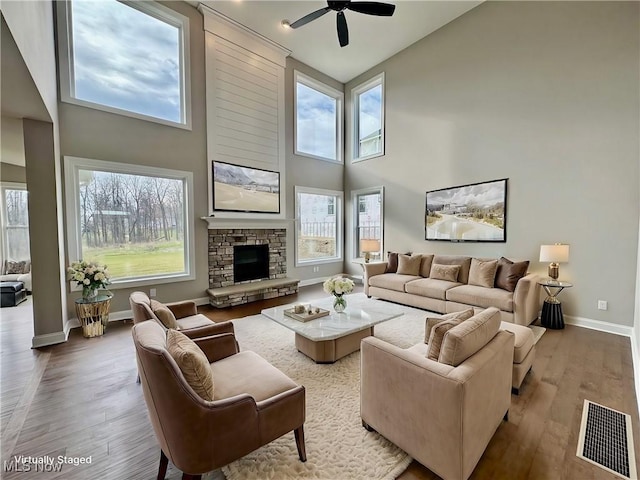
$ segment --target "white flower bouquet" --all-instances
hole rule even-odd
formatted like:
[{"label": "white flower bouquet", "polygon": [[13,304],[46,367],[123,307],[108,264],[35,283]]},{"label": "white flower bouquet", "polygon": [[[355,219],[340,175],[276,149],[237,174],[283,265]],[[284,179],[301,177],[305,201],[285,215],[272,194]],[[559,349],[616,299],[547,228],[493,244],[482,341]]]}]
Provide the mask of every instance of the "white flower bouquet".
[{"label": "white flower bouquet", "polygon": [[354,283],[351,279],[342,277],[335,277],[326,280],[323,284],[323,288],[325,292],[331,294],[335,296],[340,296],[344,294],[352,292],[354,287]]},{"label": "white flower bouquet", "polygon": [[110,283],[108,270],[106,265],[101,265],[84,261],[77,261],[72,263],[67,269],[69,280],[76,282],[78,286],[83,286],[83,297],[87,298],[96,294],[99,288],[106,288]]}]

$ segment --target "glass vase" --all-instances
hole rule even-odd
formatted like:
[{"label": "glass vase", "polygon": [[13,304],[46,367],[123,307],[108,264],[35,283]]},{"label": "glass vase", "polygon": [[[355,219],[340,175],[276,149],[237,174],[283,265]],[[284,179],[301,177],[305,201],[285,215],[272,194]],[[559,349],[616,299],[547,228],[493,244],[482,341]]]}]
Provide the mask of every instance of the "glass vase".
[{"label": "glass vase", "polygon": [[86,300],[91,300],[95,299],[98,295],[98,290],[96,287],[88,286],[83,286],[82,295],[83,299]]},{"label": "glass vase", "polygon": [[343,312],[346,309],[347,305],[346,299],[341,293],[340,295],[336,294],[335,294],[333,303],[333,307],[336,312],[339,313]]}]

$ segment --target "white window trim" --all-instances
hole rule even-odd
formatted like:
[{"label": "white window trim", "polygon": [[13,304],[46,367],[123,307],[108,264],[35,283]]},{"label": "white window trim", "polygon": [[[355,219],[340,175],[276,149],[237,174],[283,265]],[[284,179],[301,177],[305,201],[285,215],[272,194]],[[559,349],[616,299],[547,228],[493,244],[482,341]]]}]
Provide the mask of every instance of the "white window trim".
[{"label": "white window trim", "polygon": [[[194,231],[194,217],[193,213],[194,201],[193,173],[189,172],[131,164],[65,156],[64,161],[65,191],[65,202],[67,233],[67,242],[69,262],[81,259],[80,202],[78,175],[79,169],[91,169],[106,172],[152,176],[183,180],[186,191],[184,197],[184,217],[185,221],[184,244],[185,248],[184,257],[185,271],[181,273],[160,275],[149,277],[131,278],[115,281],[108,286],[110,290],[183,281],[195,280],[195,254]],[[70,287],[73,292],[82,288],[74,284]]]},{"label": "white window trim", "polygon": [[191,95],[189,35],[190,35],[189,18],[157,2],[141,2],[125,1],[121,2],[155,18],[180,28],[179,42],[181,86],[181,122],[176,122],[152,116],[75,98],[74,66],[73,62],[72,19],[72,11],[69,0],[54,2],[56,6],[58,39],[60,94],[62,102],[68,103],[93,109],[188,130],[192,130]]},{"label": "white window trim", "polygon": [[[295,186],[295,210],[296,214],[295,223],[295,267],[324,264],[338,263],[343,261],[343,254],[344,232],[343,226],[344,210],[344,192],[317,188],[299,186]],[[336,256],[330,258],[306,260],[300,260],[298,247],[300,220],[300,205],[298,201],[298,194],[303,193],[332,196],[337,197],[338,201],[336,207]]]},{"label": "white window trim", "polygon": [[[343,140],[344,93],[312,78],[294,69],[294,82],[293,86],[294,106],[293,114],[294,132],[294,154],[297,155],[321,160],[341,164],[343,163],[344,139]],[[298,128],[297,123],[297,83],[301,83],[306,86],[331,97],[336,100],[336,159],[319,156],[299,151],[297,144],[297,132]]]},{"label": "white window trim", "polygon": [[[2,230],[0,237],[0,251],[4,260],[9,260],[7,251],[8,247],[7,219],[5,218],[6,212],[6,199],[5,190],[22,190],[27,191],[27,186],[25,183],[9,182],[0,182],[0,223]],[[26,228],[30,228],[28,224]],[[10,259],[13,260],[20,260],[18,259]]]},{"label": "white window trim", "polygon": [[353,226],[352,257],[355,260],[364,258],[358,256],[359,252],[357,241],[358,237],[357,232],[359,225],[358,226],[359,207],[358,196],[379,193],[380,195],[381,206],[380,210],[381,220],[380,226],[381,248],[381,255],[384,255],[384,206],[384,186],[378,186],[376,187],[371,187],[352,191],[351,196],[353,208]]},{"label": "white window trim", "polygon": [[[385,74],[386,73],[382,72],[371,79],[355,87],[351,91],[351,96],[353,108],[352,112],[353,124],[352,164],[354,163],[386,155],[385,154]],[[362,157],[359,156],[359,95],[374,87],[379,84],[381,85],[381,152]]]}]

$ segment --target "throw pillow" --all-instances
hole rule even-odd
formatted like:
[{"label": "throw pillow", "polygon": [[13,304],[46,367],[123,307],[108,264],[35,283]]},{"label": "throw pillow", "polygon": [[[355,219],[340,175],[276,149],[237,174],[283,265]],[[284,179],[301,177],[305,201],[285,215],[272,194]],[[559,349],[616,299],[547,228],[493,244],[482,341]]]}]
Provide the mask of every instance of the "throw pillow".
[{"label": "throw pillow", "polygon": [[445,335],[449,330],[457,326],[465,320],[459,318],[458,319],[448,320],[439,323],[432,328],[428,342],[427,358],[436,361],[438,361]]},{"label": "throw pillow", "polygon": [[26,271],[27,265],[27,261],[13,261],[7,260],[5,266],[5,274],[20,274],[29,273]]},{"label": "throw pillow", "polygon": [[452,328],[447,330],[441,346],[438,361],[442,363],[456,367],[468,358],[477,352],[493,339],[500,329],[501,321],[501,313],[496,307],[490,307],[471,318]]},{"label": "throw pillow", "polygon": [[167,349],[169,353],[176,362],[187,382],[200,397],[208,401],[213,401],[214,397],[214,381],[209,362],[205,354],[192,340],[182,333],[173,329],[169,329],[167,333]]},{"label": "throw pillow", "polygon": [[[386,266],[385,273],[396,273],[398,268],[398,255],[400,255],[396,252],[392,252],[388,251],[387,253],[388,257],[387,268]],[[411,255],[411,252],[407,252],[406,255]]]},{"label": "throw pillow", "polygon": [[150,300],[150,306],[153,312],[161,322],[166,328],[171,329],[179,330],[180,328],[178,324],[175,316],[171,310],[163,304],[155,300]]},{"label": "throw pillow", "polygon": [[416,255],[412,256],[400,254],[398,257],[398,264],[397,273],[400,274],[417,276],[420,272],[421,260],[421,255]]},{"label": "throw pillow", "polygon": [[435,279],[456,282],[457,280],[460,269],[460,265],[443,265],[434,263],[431,267],[430,278]]},{"label": "throw pillow", "polygon": [[469,309],[457,312],[455,312],[443,315],[440,317],[427,317],[425,324],[425,343],[428,343],[431,331],[434,326],[444,321],[462,319],[463,321],[468,319],[472,317],[474,312],[473,308],[469,308]]},{"label": "throw pillow", "polygon": [[481,260],[476,258],[472,258],[470,268],[468,284],[490,288],[493,288],[498,264],[498,260]]},{"label": "throw pillow", "polygon": [[517,262],[513,262],[505,257],[501,257],[498,262],[495,282],[495,286],[502,289],[510,292],[514,292],[517,283],[521,278],[525,276],[529,266],[529,261]]},{"label": "throw pillow", "polygon": [[422,259],[420,269],[420,275],[423,277],[428,278],[430,274],[432,263],[433,263],[434,255],[423,255],[425,254],[421,255]]}]

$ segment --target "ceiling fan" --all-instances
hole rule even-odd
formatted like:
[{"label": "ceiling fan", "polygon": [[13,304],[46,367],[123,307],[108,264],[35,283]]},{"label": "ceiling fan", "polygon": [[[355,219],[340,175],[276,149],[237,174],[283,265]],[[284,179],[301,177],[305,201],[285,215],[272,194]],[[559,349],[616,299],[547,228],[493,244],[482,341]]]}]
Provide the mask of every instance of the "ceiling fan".
[{"label": "ceiling fan", "polygon": [[367,1],[353,2],[350,0],[337,1],[329,0],[327,2],[328,6],[315,11],[290,24],[290,28],[296,29],[324,15],[332,10],[337,12],[337,32],[339,41],[341,48],[349,44],[349,36],[347,23],[344,10],[351,10],[360,13],[379,16],[392,16],[395,10],[395,5],[386,3]]}]

